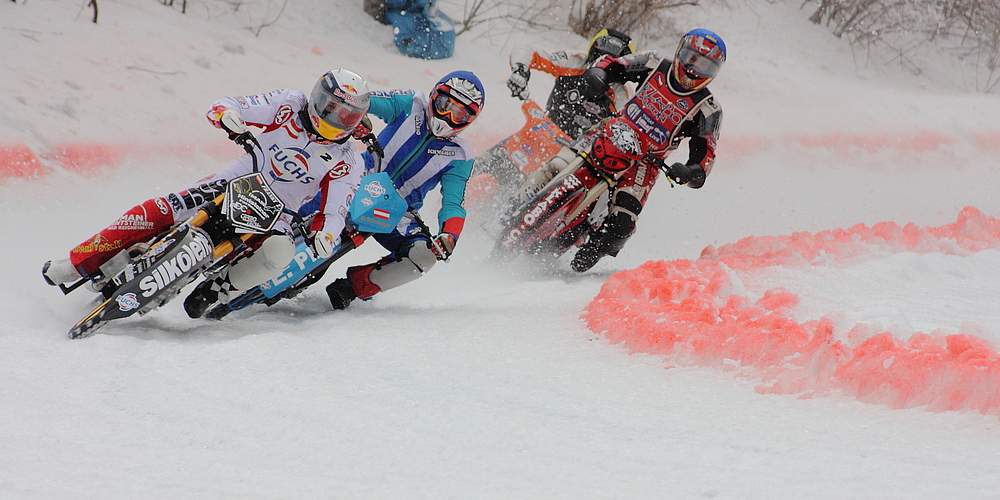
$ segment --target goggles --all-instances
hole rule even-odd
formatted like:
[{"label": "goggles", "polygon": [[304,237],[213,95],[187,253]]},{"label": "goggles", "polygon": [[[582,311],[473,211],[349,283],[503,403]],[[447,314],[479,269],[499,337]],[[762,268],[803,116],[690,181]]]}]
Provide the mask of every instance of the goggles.
[{"label": "goggles", "polygon": [[591,50],[593,55],[594,50],[615,57],[619,57],[631,52],[627,50],[628,44],[622,40],[612,36],[605,36],[597,39],[594,43]]},{"label": "goggles", "polygon": [[460,102],[450,95],[438,89],[435,89],[432,106],[436,116],[445,120],[454,127],[468,125],[474,118],[478,112],[478,107],[474,102],[467,105]]},{"label": "goggles", "polygon": [[687,73],[699,78],[713,78],[718,74],[721,64],[717,60],[702,54],[693,48],[684,46],[677,52],[676,61]]}]

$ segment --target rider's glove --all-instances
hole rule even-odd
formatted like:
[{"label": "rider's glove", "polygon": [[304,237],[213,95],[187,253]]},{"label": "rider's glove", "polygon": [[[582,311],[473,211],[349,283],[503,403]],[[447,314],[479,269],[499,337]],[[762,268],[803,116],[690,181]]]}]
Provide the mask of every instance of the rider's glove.
[{"label": "rider's glove", "polygon": [[317,258],[321,259],[325,259],[331,256],[336,245],[335,238],[330,233],[315,231],[310,234],[312,241],[311,246]]},{"label": "rider's glove", "polygon": [[672,181],[678,184],[686,184],[699,177],[704,178],[704,169],[699,165],[688,165],[677,162],[670,166],[668,176]]},{"label": "rider's glove", "polygon": [[353,137],[358,140],[362,140],[367,135],[372,133],[373,129],[372,123],[367,114],[362,119],[360,123],[355,127],[352,133]]},{"label": "rider's glove", "polygon": [[372,132],[373,128],[370,118],[366,115],[356,127],[352,133],[353,138],[362,142],[367,146],[367,151],[374,156],[376,155],[380,158],[384,158],[384,150],[378,140],[376,135]]},{"label": "rider's glove", "polygon": [[593,67],[586,70],[583,75],[583,80],[581,86],[581,92],[587,100],[603,105],[611,105],[611,99],[608,94],[610,87],[608,80],[608,74],[605,69],[598,67]]},{"label": "rider's glove", "polygon": [[514,67],[512,73],[507,82],[507,85],[511,92],[512,97],[516,97],[522,100],[528,100],[530,93],[527,87],[530,77],[530,73],[527,67],[524,64],[518,63]]},{"label": "rider's glove", "polygon": [[443,232],[432,238],[431,245],[431,249],[438,261],[439,260],[447,260],[451,255],[457,242],[457,238],[454,234],[447,232]]},{"label": "rider's glove", "polygon": [[219,121],[220,127],[228,133],[230,139],[235,139],[247,131],[247,127],[241,116],[237,113],[227,108],[219,117]]}]

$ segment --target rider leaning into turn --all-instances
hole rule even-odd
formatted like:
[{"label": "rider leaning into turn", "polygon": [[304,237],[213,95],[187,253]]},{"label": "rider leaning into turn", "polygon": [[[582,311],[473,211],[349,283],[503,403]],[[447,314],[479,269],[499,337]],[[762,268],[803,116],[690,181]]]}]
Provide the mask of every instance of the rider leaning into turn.
[{"label": "rider leaning into turn", "polygon": [[[329,256],[339,243],[349,200],[357,188],[364,169],[363,160],[348,141],[369,109],[368,83],[353,71],[338,69],[326,72],[314,86],[308,98],[299,90],[279,89],[265,94],[223,98],[215,102],[207,114],[208,120],[235,140],[246,137],[247,125],[264,128],[256,137],[261,149],[254,151],[261,172],[275,194],[293,211],[314,198],[321,199],[321,217],[314,218],[312,226],[312,245],[318,256]],[[108,227],[71,250],[69,259],[45,262],[42,275],[50,286],[74,282],[84,277],[95,279],[101,272],[101,266],[117,254],[145,242],[196,213],[201,206],[223,193],[230,180],[254,171],[254,159],[247,153],[228,168],[183,190],[148,200],[128,211]],[[290,262],[295,250],[289,222],[286,215],[270,235],[247,241],[256,250],[248,257],[236,260],[215,279],[208,279],[198,286],[185,301],[185,308],[190,317],[199,317],[223,294],[247,290],[276,276]],[[99,290],[110,273],[103,273],[106,277],[93,285]]]},{"label": "rider leaning into turn", "polygon": [[[432,237],[417,221],[406,218],[390,233],[372,236],[390,253],[378,261],[367,265],[350,267],[345,278],[337,279],[326,288],[332,307],[344,310],[355,298],[368,299],[378,293],[415,280],[431,269],[438,260],[445,260],[451,255],[464,226],[466,211],[463,205],[466,186],[474,163],[468,143],[457,135],[468,127],[481,111],[485,97],[483,84],[472,72],[456,71],[445,76],[434,87],[429,96],[412,90],[375,91],[371,93],[370,112],[388,125],[377,136],[384,149],[383,171],[389,174],[395,186],[411,208],[417,210],[422,207],[425,195],[440,184],[442,205],[438,213],[439,234]],[[374,158],[365,154],[367,167],[374,166]]]},{"label": "rider leaning into turn", "polygon": [[510,54],[510,65],[512,72],[507,82],[512,96],[527,100],[530,94],[528,83],[533,68],[557,77],[546,105],[547,116],[567,135],[574,139],[595,124],[615,113],[620,105],[628,99],[628,92],[623,84],[627,81],[640,82],[645,72],[632,74],[620,81],[614,81],[606,93],[592,97],[581,91],[585,86],[583,73],[605,56],[619,57],[634,53],[635,47],[628,34],[612,29],[603,29],[591,39],[587,52],[569,55],[564,51],[550,52],[523,46],[516,47]]},{"label": "rider leaning into turn", "polygon": [[[645,81],[618,114],[598,129],[589,153],[593,165],[610,179],[609,211],[596,232],[592,233],[573,258],[570,267],[579,272],[589,270],[605,255],[616,256],[635,231],[637,219],[657,178],[659,167],[670,152],[678,148],[682,139],[688,138],[689,155],[686,163],[675,163],[668,168],[671,182],[700,188],[713,167],[723,112],[707,87],[726,60],[726,47],[721,37],[707,29],[695,29],[682,37],[672,60],[659,58],[654,54],[645,53],[615,58],[604,58],[584,74],[587,81],[594,84],[589,93],[600,94],[609,82],[620,82],[629,77],[637,65],[645,67]],[[514,201],[516,206],[527,202],[573,158],[574,152],[565,149],[525,180]]]}]

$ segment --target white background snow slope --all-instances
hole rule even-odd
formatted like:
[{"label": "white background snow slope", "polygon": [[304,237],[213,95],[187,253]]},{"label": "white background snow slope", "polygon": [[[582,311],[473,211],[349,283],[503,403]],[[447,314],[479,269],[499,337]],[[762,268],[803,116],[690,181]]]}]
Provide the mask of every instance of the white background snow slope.
[{"label": "white background snow slope", "polygon": [[[489,93],[484,114],[467,135],[479,151],[520,127],[520,110],[505,88],[508,52],[517,43],[532,43],[552,50],[582,48],[586,41],[563,32],[491,33],[484,27],[459,39],[455,57],[437,62],[407,59],[393,49],[390,30],[363,14],[360,1],[294,0],[258,37],[248,28],[277,17],[280,4],[244,3],[235,11],[221,3],[189,3],[187,15],[153,0],[102,0],[98,25],[78,0],[34,0],[23,3],[0,2],[0,147],[23,144],[38,155],[43,173],[32,178],[6,178],[0,185],[0,266],[0,498],[1000,498],[1000,428],[996,415],[889,408],[835,395],[810,399],[755,393],[755,381],[712,369],[680,366],[658,356],[631,353],[588,330],[578,316],[610,274],[650,260],[696,258],[704,247],[756,236],[809,232],[886,221],[936,227],[953,221],[964,205],[998,215],[999,96],[960,92],[961,84],[857,65],[848,46],[807,21],[798,4],[749,0],[690,9],[676,25],[716,29],[729,45],[729,61],[712,88],[726,111],[717,165],[703,190],[656,188],[625,251],[581,276],[565,270],[497,269],[482,263],[492,245],[471,221],[453,259],[420,280],[334,314],[318,285],[293,301],[232,315],[221,322],[188,320],[178,300],[146,316],[110,324],[88,340],[68,341],[64,332],[88,310],[88,291],[63,296],[38,276],[43,261],[59,257],[136,203],[222,169],[240,152],[202,118],[208,105],[219,96],[259,93],[286,86],[307,90],[324,70],[344,66],[367,76],[374,88],[412,87],[423,91],[447,71],[469,68],[482,77]],[[810,274],[778,269],[771,278],[803,297],[802,319],[834,313],[855,321],[877,321],[902,333],[958,328],[973,321],[984,338],[997,343],[1000,253],[988,250],[973,257],[896,256]],[[64,168],[67,146],[96,144],[129,153],[84,173]],[[370,243],[333,267],[331,277],[383,253]],[[542,103],[552,79],[536,71],[530,84]],[[673,41],[651,48],[670,53]]]}]

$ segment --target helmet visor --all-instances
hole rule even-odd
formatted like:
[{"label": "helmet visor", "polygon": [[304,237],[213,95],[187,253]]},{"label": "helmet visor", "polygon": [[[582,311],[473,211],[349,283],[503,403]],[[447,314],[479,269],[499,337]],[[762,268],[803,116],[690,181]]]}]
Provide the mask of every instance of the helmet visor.
[{"label": "helmet visor", "polygon": [[619,57],[628,53],[628,46],[626,42],[618,38],[611,36],[604,36],[594,42],[593,48],[611,56]]},{"label": "helmet visor", "polygon": [[708,79],[713,78],[717,75],[721,66],[720,62],[704,55],[690,47],[684,46],[677,52],[676,61],[686,72],[696,77]]},{"label": "helmet visor", "polygon": [[322,137],[332,140],[338,140],[348,135],[361,121],[367,109],[356,102],[356,98],[337,88],[330,94],[322,89],[314,90],[309,103],[311,113],[314,118],[314,126]]}]

